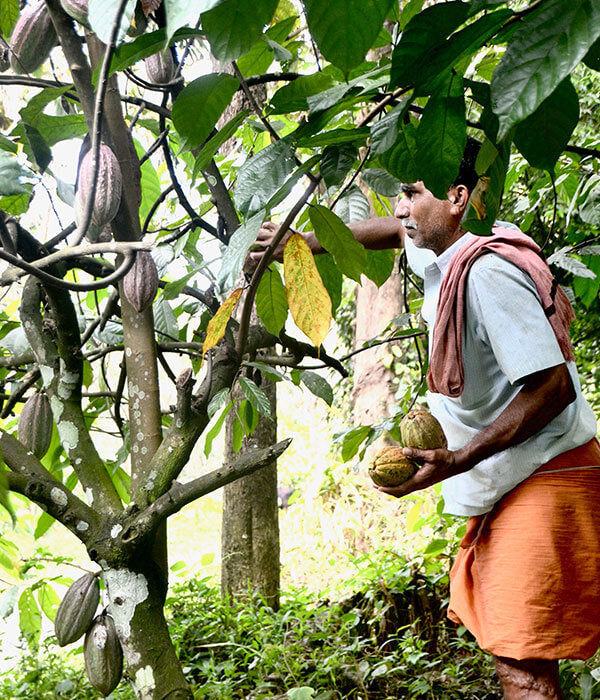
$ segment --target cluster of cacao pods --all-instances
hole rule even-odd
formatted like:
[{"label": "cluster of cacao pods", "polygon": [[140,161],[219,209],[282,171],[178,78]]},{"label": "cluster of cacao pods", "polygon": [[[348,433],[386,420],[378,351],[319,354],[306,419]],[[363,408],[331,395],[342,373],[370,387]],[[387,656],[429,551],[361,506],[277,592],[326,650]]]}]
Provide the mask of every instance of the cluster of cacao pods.
[{"label": "cluster of cacao pods", "polygon": [[99,585],[97,576],[91,573],[87,573],[74,582],[67,591],[57,610],[54,623],[56,638],[61,647],[79,640],[85,633],[84,648],[84,660],[86,673],[91,684],[105,698],[116,688],[122,676],[123,668],[123,652],[113,620],[105,611],[96,617],[96,612],[100,599]]},{"label": "cluster of cacao pods", "polygon": [[52,435],[53,421],[50,403],[45,393],[34,393],[25,403],[18,418],[17,431],[18,439],[27,449],[39,459],[45,455],[50,445]]},{"label": "cluster of cacao pods", "polygon": [[[405,415],[400,425],[401,438],[404,446],[425,450],[447,447],[447,440],[441,426],[435,417],[427,411],[422,409],[416,409]],[[374,483],[379,486],[390,487],[401,485],[415,474],[419,468],[419,464],[402,454],[402,447],[394,446],[383,447],[376,455],[369,466],[369,474]]]}]

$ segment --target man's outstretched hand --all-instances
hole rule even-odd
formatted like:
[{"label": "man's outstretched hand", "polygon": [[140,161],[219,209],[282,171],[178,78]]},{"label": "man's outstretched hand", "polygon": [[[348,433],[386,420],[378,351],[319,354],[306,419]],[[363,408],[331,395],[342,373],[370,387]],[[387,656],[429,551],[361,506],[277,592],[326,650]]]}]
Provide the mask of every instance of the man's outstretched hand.
[{"label": "man's outstretched hand", "polygon": [[[250,251],[247,257],[246,264],[246,269],[253,270],[264,255],[268,247],[272,242],[279,229],[279,225],[269,221],[265,221],[259,230],[257,238]],[[290,229],[279,243],[273,252],[272,259],[282,263],[283,260],[283,251],[286,243],[290,236],[294,231]]]}]

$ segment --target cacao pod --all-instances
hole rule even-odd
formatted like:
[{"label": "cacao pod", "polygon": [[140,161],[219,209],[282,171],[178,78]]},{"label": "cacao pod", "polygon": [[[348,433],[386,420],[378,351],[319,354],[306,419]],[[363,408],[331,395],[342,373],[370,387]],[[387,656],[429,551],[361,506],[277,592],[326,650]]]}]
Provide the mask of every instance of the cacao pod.
[{"label": "cacao pod", "polygon": [[403,419],[400,425],[400,429],[402,440],[405,446],[420,449],[435,449],[447,447],[447,439],[440,424],[434,416],[426,410],[420,409],[416,409],[408,413]]},{"label": "cacao pod", "polygon": [[44,0],[39,0],[24,9],[14,27],[10,42],[10,65],[13,71],[20,74],[31,73],[41,66],[48,57],[51,50],[57,43],[57,36]]},{"label": "cacao pod", "polygon": [[88,0],[60,0],[60,3],[65,13],[67,14],[77,22],[85,27],[89,27],[88,18]]},{"label": "cacao pod", "polygon": [[42,393],[36,393],[26,401],[19,416],[17,429],[19,441],[40,460],[45,455],[50,445],[52,433],[53,419],[48,397]]},{"label": "cacao pod", "polygon": [[[91,221],[98,229],[98,234],[114,218],[120,206],[122,191],[122,176],[118,161],[110,147],[105,144],[100,144],[98,160],[98,172]],[[80,217],[91,188],[93,174],[92,169],[92,153],[90,149],[81,159],[77,176],[77,189],[75,201],[75,215]],[[79,205],[77,201],[79,195]]]},{"label": "cacao pod", "polygon": [[54,623],[56,637],[60,646],[65,646],[79,639],[90,627],[93,621],[100,598],[98,578],[94,574],[88,573],[75,581],[68,589],[57,610]]},{"label": "cacao pod", "polygon": [[84,644],[84,659],[86,672],[91,685],[104,697],[108,696],[117,686],[121,680],[123,668],[123,652],[112,617],[104,613],[95,618],[86,634]]},{"label": "cacao pod", "polygon": [[158,52],[144,59],[146,71],[149,82],[158,85],[166,84],[172,81],[175,75],[175,64],[170,49],[165,52]]},{"label": "cacao pod", "polygon": [[387,487],[398,486],[406,481],[415,474],[418,469],[418,464],[402,454],[402,447],[389,446],[381,449],[375,456],[369,468],[369,474],[373,482],[377,485]]},{"label": "cacao pod", "polygon": [[123,288],[125,295],[128,300],[134,307],[139,314],[152,304],[157,292],[159,280],[156,265],[151,254],[147,251],[137,251],[136,258],[134,263],[123,279]]}]

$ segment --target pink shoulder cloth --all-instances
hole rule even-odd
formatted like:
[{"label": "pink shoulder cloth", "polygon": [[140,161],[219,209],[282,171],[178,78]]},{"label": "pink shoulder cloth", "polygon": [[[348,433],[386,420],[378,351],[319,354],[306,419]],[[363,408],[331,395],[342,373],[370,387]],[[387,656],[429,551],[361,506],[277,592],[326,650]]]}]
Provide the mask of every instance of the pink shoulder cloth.
[{"label": "pink shoulder cloth", "polygon": [[459,249],[451,259],[441,286],[436,315],[430,363],[427,376],[427,383],[430,391],[453,397],[460,396],[464,387],[464,371],[462,357],[463,324],[466,284],[469,268],[479,256],[488,253],[497,253],[519,267],[531,277],[540,296],[544,311],[556,335],[561,350],[566,361],[575,359],[569,335],[569,326],[576,316],[566,295],[554,279],[551,270],[540,254],[542,250],[532,238],[515,229],[494,227],[492,235],[488,237],[477,236]]}]

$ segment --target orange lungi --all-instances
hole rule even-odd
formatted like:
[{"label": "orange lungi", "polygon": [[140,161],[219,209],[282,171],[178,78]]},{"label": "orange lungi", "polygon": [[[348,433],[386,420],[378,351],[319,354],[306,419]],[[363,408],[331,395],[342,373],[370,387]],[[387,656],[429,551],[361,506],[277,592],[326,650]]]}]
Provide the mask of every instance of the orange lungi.
[{"label": "orange lungi", "polygon": [[517,659],[553,659],[568,658],[587,659],[595,653],[600,642],[600,468],[590,468],[600,466],[600,444],[595,440],[552,459],[501,499],[488,514],[469,518],[465,535],[450,574],[450,602],[448,616],[456,622],[464,624],[475,636],[481,648],[495,655]]}]

